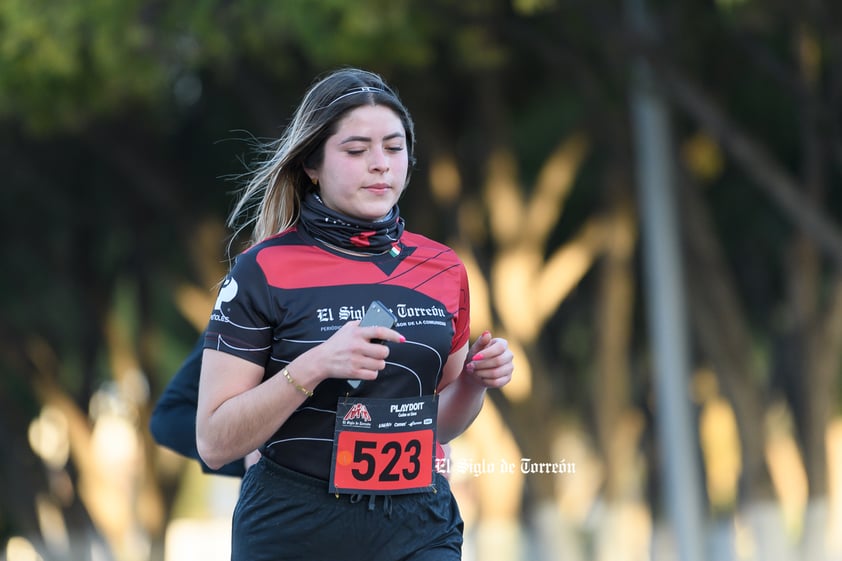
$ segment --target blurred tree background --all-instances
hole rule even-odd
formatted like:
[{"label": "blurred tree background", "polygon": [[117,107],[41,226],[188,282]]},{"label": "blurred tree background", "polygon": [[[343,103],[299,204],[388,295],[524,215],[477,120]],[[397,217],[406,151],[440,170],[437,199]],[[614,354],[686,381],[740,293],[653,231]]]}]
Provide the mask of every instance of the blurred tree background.
[{"label": "blurred tree background", "polygon": [[[688,362],[686,399],[695,435],[707,559],[842,560],[842,422],[839,414],[842,334],[842,4],[828,0],[650,0],[646,26],[635,25],[635,6],[618,0],[315,0],[303,1],[0,0],[0,222],[3,228],[0,339],[0,558],[139,561],[164,559],[168,532],[194,466],[153,444],[147,429],[151,408],[206,321],[227,261],[228,234],[223,224],[254,138],[275,138],[315,75],[349,64],[379,72],[397,88],[417,120],[419,166],[400,206],[411,229],[453,245],[470,268],[475,336],[486,328],[508,338],[517,355],[515,382],[491,396],[476,426],[454,443],[454,465],[473,467],[484,460],[498,467],[495,473],[451,474],[467,524],[466,559],[675,560],[674,513],[665,508],[665,442],[656,437],[659,418],[644,254],[636,156],[642,148],[633,115],[636,65],[644,64],[655,85],[672,136],[657,155],[672,173],[686,302]],[[523,458],[564,467],[565,474],[523,473]],[[514,474],[499,473],[501,458],[515,464]]]}]

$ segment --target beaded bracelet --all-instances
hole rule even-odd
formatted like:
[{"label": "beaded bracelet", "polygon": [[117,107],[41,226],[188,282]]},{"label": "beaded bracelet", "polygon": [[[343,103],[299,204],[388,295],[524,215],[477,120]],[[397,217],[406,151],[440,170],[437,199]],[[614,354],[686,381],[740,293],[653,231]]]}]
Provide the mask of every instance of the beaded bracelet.
[{"label": "beaded bracelet", "polygon": [[291,376],[287,368],[282,369],[282,373],[290,384],[291,384],[298,390],[302,392],[309,397],[313,397],[314,393],[313,391],[309,390],[296,382]]}]

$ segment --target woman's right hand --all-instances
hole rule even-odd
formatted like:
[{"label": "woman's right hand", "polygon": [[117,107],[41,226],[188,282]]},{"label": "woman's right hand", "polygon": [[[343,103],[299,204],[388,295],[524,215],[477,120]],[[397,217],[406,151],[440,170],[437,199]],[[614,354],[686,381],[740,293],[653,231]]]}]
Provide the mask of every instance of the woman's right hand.
[{"label": "woman's right hand", "polygon": [[317,363],[321,366],[323,378],[370,380],[376,379],[379,371],[384,369],[386,365],[385,361],[389,354],[389,347],[376,341],[404,342],[405,338],[395,330],[379,326],[359,327],[359,321],[351,321],[344,325],[323,343],[303,354],[300,359],[314,352]]}]

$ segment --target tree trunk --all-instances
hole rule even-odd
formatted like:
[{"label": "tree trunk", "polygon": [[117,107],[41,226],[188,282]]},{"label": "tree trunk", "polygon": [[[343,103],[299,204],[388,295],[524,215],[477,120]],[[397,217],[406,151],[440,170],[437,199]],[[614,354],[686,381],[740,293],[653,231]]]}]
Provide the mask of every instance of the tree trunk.
[{"label": "tree trunk", "polygon": [[634,285],[633,258],[636,245],[635,215],[628,187],[620,174],[609,174],[606,197],[610,215],[607,248],[598,268],[600,277],[595,327],[596,345],[594,352],[595,372],[592,389],[597,439],[605,464],[604,499],[606,503],[596,538],[595,555],[597,560],[636,561],[645,559],[649,541],[647,505],[643,504],[645,473],[640,456],[640,443],[644,428],[643,415],[632,405],[630,364]]},{"label": "tree trunk", "polygon": [[734,282],[728,269],[710,219],[708,209],[696,187],[689,178],[685,177],[686,188],[682,190],[680,201],[685,234],[691,323],[705,359],[712,365],[724,394],[733,406],[739,430],[743,468],[740,485],[741,502],[767,501],[775,496],[765,459],[764,394],[762,387],[754,381],[763,378],[762,373],[757,373],[751,357],[752,342],[747,320]]}]

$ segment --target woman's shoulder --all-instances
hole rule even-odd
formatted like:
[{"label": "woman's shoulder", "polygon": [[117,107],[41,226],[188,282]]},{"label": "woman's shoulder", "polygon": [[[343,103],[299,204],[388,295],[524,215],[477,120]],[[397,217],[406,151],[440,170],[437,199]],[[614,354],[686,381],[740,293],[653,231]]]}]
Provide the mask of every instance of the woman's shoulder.
[{"label": "woman's shoulder", "polygon": [[255,243],[245,248],[236,256],[235,261],[254,261],[259,255],[267,250],[275,250],[286,246],[295,247],[300,246],[304,243],[299,235],[297,228],[293,227]]},{"label": "woman's shoulder", "polygon": [[405,246],[414,248],[413,254],[416,259],[426,260],[432,259],[440,265],[464,267],[464,263],[458,254],[452,247],[423,235],[412,232],[404,232],[401,241]]},{"label": "woman's shoulder", "polygon": [[417,264],[423,264],[424,267],[432,266],[455,271],[465,271],[465,265],[463,261],[455,250],[449,246],[445,244],[416,233],[408,232],[404,232],[401,241],[403,245],[412,249],[410,260]]},{"label": "woman's shoulder", "polygon": [[421,234],[415,233],[416,232],[405,231],[401,237],[401,241],[404,245],[415,248],[443,253],[452,253],[455,257],[455,252],[452,248],[441,242],[439,242]]},{"label": "woman's shoulder", "polygon": [[294,227],[269,237],[246,248],[234,258],[233,269],[240,270],[255,268],[263,269],[266,262],[275,260],[275,257],[285,253],[287,248],[299,248],[303,243],[297,231]]},{"label": "woman's shoulder", "polygon": [[241,255],[254,255],[266,248],[287,245],[298,245],[302,243],[296,226],[287,229],[266,238],[249,246],[242,251]]}]

